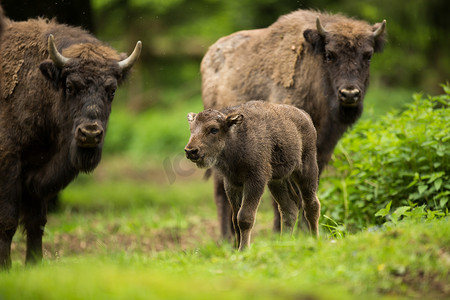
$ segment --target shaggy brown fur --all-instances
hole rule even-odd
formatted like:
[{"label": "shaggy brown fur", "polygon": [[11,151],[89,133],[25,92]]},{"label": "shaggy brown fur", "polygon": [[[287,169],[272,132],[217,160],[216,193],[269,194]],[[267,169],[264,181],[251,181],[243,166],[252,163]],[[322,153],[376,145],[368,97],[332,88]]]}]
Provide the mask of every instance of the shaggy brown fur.
[{"label": "shaggy brown fur", "polygon": [[220,111],[209,109],[198,114],[190,113],[188,117],[191,133],[189,141],[185,149],[187,157],[200,167],[207,168],[214,167],[224,178],[225,190],[232,208],[232,218],[236,236],[236,245],[241,251],[250,245],[250,237],[258,205],[267,184],[280,209],[284,231],[292,232],[299,211],[299,207],[303,207],[310,232],[317,236],[320,207],[316,194],[318,182],[318,169],[316,155],[316,131],[309,116],[303,111],[290,105],[274,104],[262,101],[252,101],[245,104]]},{"label": "shaggy brown fur", "polygon": [[[9,268],[11,264],[10,253],[11,242],[20,220],[27,235],[26,263],[32,263],[42,259],[42,236],[46,222],[47,206],[47,199],[53,196],[73,180],[79,172],[91,172],[100,161],[106,128],[115,91],[118,85],[123,82],[128,72],[117,63],[124,57],[80,28],[71,27],[47,20],[39,19],[23,22],[14,22],[7,19],[1,42],[0,64],[2,71],[0,106],[0,268]],[[48,43],[50,33],[55,37],[57,49],[69,59],[65,64],[49,59],[49,48]]]},{"label": "shaggy brown fur", "polygon": [[[201,65],[202,79],[202,92],[204,107],[218,109],[246,102],[251,99],[263,99],[270,102],[291,104],[306,111],[310,115],[317,130],[318,168],[321,172],[329,160],[335,146],[342,135],[362,114],[363,100],[369,81],[369,67],[372,54],[382,50],[385,40],[384,23],[379,23],[372,26],[365,22],[338,15],[332,15],[306,10],[299,10],[281,17],[273,24],[267,28],[254,30],[241,31],[222,38],[212,45],[204,57]],[[223,237],[229,234],[230,208],[223,202],[226,201],[221,176],[215,176],[215,193]],[[326,32],[321,34],[316,23],[317,16]],[[279,230],[279,221],[276,217],[274,224],[274,229]],[[382,27],[382,29],[376,37],[373,32]]]}]

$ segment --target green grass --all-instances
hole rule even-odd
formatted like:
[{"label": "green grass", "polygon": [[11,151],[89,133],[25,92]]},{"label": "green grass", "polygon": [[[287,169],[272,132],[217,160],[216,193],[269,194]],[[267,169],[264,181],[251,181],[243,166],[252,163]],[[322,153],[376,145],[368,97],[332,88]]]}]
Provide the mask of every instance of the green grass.
[{"label": "green grass", "polygon": [[15,264],[11,271],[0,275],[0,299],[189,299],[362,299],[399,299],[413,297],[432,299],[450,295],[450,285],[448,281],[450,262],[450,223],[446,220],[434,220],[424,223],[404,223],[394,229],[359,233],[337,241],[321,238],[317,240],[303,237],[279,239],[270,235],[258,236],[250,250],[244,253],[238,253],[230,249],[228,244],[221,246],[209,242],[188,248],[142,253],[130,251],[110,251],[106,253],[65,257],[57,260],[47,260],[40,266],[28,268]]},{"label": "green grass", "polygon": [[415,222],[403,222],[398,226],[361,232],[336,240],[331,239],[326,228],[321,228],[321,236],[318,240],[300,235],[280,237],[271,233],[272,212],[266,195],[258,213],[251,249],[243,253],[235,252],[229,243],[219,243],[218,228],[212,196],[212,182],[202,180],[202,171],[170,181],[159,163],[151,163],[134,166],[128,159],[106,158],[92,175],[83,175],[63,192],[61,212],[50,214],[44,238],[44,262],[39,266],[25,267],[23,263],[25,242],[20,233],[15,236],[12,271],[0,274],[0,299],[246,299],[399,299],[413,297],[428,299],[450,296],[450,287],[448,280],[450,265],[450,223],[447,219]]}]

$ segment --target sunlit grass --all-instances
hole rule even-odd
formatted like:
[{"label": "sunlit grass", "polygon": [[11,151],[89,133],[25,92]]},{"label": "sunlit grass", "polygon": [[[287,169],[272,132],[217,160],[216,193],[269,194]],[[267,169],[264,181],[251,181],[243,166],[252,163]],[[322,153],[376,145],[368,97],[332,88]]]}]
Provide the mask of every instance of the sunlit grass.
[{"label": "sunlit grass", "polygon": [[40,266],[25,269],[21,266],[15,265],[10,273],[0,274],[0,297],[7,299],[199,299],[359,299],[380,299],[418,297],[432,298],[436,295],[450,294],[448,247],[450,243],[450,222],[446,220],[435,220],[427,223],[404,223],[394,229],[359,233],[337,241],[322,238],[316,239],[304,237],[278,239],[272,235],[263,235],[244,253],[235,252],[227,243],[221,246],[211,242],[187,249],[176,249],[152,252],[114,251],[62,258],[58,260],[47,260]]}]

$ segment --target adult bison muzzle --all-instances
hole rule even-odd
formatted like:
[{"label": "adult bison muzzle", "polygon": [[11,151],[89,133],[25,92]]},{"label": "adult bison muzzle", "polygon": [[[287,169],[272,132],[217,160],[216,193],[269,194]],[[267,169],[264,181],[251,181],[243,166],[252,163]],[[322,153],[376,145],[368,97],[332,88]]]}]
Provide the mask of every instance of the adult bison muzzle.
[{"label": "adult bison muzzle", "polygon": [[[385,43],[386,33],[386,21],[372,25],[366,22],[339,15],[333,15],[307,10],[299,10],[283,16],[269,27],[261,29],[240,31],[220,39],[212,45],[204,57],[201,64],[202,82],[202,96],[205,109],[210,108],[218,109],[243,103],[252,99],[263,99],[270,102],[290,104],[304,110],[310,115],[317,130],[317,156],[320,173],[327,164],[340,137],[361,116],[364,96],[368,87],[370,62],[373,54],[381,51]],[[223,237],[230,236],[231,213],[225,194],[221,177],[215,174],[215,196]],[[280,219],[276,217],[273,228],[279,230]]]},{"label": "adult bison muzzle", "polygon": [[42,237],[46,221],[48,199],[66,186],[81,172],[90,172],[97,166],[101,159],[103,145],[112,103],[116,89],[126,78],[130,70],[140,55],[141,42],[137,43],[132,55],[120,54],[82,29],[68,26],[44,19],[35,19],[24,22],[16,22],[7,20],[0,43],[2,50],[0,55],[1,73],[0,126],[0,268],[9,268],[11,264],[10,254],[11,242],[20,221],[27,236],[26,263],[42,260]]}]

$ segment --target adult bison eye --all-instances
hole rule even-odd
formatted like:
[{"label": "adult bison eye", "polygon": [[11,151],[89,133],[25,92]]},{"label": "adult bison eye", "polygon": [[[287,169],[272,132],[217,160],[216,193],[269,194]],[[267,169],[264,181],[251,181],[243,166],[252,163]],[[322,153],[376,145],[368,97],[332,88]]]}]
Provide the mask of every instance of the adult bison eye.
[{"label": "adult bison eye", "polygon": [[219,131],[219,129],[214,127],[210,129],[209,132],[211,134],[217,134]]},{"label": "adult bison eye", "polygon": [[370,62],[372,57],[372,52],[367,52],[363,54],[363,59],[368,62]]},{"label": "adult bison eye", "polygon": [[109,101],[113,101],[115,95],[116,89],[110,89],[108,92],[108,99]]},{"label": "adult bison eye", "polygon": [[325,61],[329,63],[335,61],[336,59],[336,54],[334,52],[328,51],[325,54]]},{"label": "adult bison eye", "polygon": [[75,90],[73,84],[71,82],[67,82],[66,85],[66,94],[71,95],[73,95]]}]

